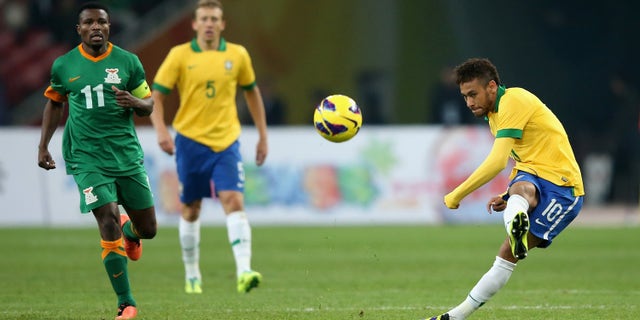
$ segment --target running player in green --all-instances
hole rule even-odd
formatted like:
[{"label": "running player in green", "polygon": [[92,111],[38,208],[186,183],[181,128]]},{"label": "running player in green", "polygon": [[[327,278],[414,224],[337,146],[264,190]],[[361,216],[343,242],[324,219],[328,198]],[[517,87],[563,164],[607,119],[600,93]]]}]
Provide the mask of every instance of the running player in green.
[{"label": "running player in green", "polygon": [[[38,148],[38,165],[46,170],[55,169],[56,165],[48,149],[49,143],[63,115],[64,103],[68,104],[69,114],[63,133],[62,150],[67,174],[74,176],[80,195],[80,208],[83,213],[92,212],[97,222],[101,238],[102,258],[107,274],[118,300],[118,309],[116,319],[134,319],[137,313],[136,304],[130,288],[127,259],[139,260],[142,250],[141,239],[151,239],[156,235],[157,227],[153,199],[146,171],[143,165],[143,153],[134,127],[133,114],[149,116],[154,108],[142,65],[137,56],[114,45],[108,41],[110,30],[110,18],[108,9],[99,3],[85,3],[79,8],[77,30],[82,43],[54,61],[51,72],[51,82],[45,93],[48,100],[44,109],[41,138]],[[119,203],[128,214],[120,214]]]},{"label": "running player in green", "polygon": [[507,236],[500,248],[492,266],[477,283],[462,303],[444,314],[430,318],[434,320],[465,319],[484,304],[507,283],[519,260],[525,259],[529,250],[533,248],[547,248],[553,239],[572,222],[582,208],[584,191],[581,173],[564,128],[553,112],[533,94],[522,88],[507,88],[502,85],[496,68],[489,60],[473,58],[455,68],[456,81],[467,106],[476,117],[487,118],[492,135],[496,138],[490,153],[481,165],[463,182],[443,199],[449,209],[456,209],[466,196],[492,179],[506,167],[510,156],[515,162],[507,192],[488,200],[487,211],[502,212]]},{"label": "running player in green", "polygon": [[[199,220],[202,198],[217,196],[225,213],[228,235],[236,263],[237,292],[248,292],[262,281],[262,275],[251,268],[251,230],[244,208],[244,174],[238,139],[241,131],[235,99],[237,86],[241,87],[251,115],[259,135],[256,151],[256,165],[262,165],[267,155],[267,127],[263,101],[256,82],[250,56],[243,46],[225,41],[221,34],[225,27],[222,4],[215,0],[200,0],[195,8],[192,25],[196,35],[192,41],[173,47],[155,75],[152,96],[155,102],[155,109],[151,117],[161,149],[171,155],[176,153],[177,172],[181,188],[182,216],[179,223],[179,234],[185,271],[185,293],[202,293],[202,280],[199,264],[200,225]],[[176,132],[175,146],[164,120],[164,104],[167,96],[176,86],[180,96],[180,105],[172,124]]]}]

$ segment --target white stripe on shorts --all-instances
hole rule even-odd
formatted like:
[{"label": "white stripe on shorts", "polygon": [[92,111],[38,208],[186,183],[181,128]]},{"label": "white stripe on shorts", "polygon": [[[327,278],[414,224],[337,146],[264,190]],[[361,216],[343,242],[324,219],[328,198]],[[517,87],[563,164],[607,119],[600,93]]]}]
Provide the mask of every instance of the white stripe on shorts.
[{"label": "white stripe on shorts", "polygon": [[561,222],[565,215],[571,211],[577,203],[580,198],[581,197],[575,197],[575,199],[571,206],[569,206],[565,212],[559,217],[557,218],[555,222],[544,235],[543,238],[546,240],[548,240],[549,233]]}]

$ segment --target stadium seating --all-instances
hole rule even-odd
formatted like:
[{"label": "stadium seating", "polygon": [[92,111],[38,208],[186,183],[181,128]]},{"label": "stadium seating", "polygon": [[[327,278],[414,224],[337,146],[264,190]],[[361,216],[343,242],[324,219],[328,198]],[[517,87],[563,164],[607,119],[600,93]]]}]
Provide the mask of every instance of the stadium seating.
[{"label": "stadium seating", "polygon": [[5,85],[7,98],[9,106],[13,106],[19,103],[24,96],[46,84],[48,80],[48,76],[51,64],[57,56],[67,51],[69,48],[65,45],[54,43],[53,38],[49,32],[45,30],[36,29],[28,31],[23,41],[17,42],[15,38],[10,32],[6,31],[0,32],[0,56],[3,62],[0,66],[0,79]]}]

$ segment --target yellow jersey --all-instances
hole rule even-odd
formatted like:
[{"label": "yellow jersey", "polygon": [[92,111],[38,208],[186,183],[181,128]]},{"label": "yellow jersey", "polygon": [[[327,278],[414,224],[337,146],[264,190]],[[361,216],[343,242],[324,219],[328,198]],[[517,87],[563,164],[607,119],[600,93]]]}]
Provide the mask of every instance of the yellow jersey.
[{"label": "yellow jersey", "polygon": [[202,51],[194,37],[192,41],[173,47],[159,68],[154,80],[153,88],[165,94],[169,94],[176,86],[180,96],[180,105],[172,123],[173,128],[180,134],[209,147],[216,152],[224,150],[237,140],[241,132],[241,127],[237,112],[236,99],[236,90],[238,86],[248,90],[255,86],[255,75],[250,57],[246,49],[241,45],[230,43],[221,38],[218,50],[214,51]]},{"label": "yellow jersey", "polygon": [[533,94],[523,88],[505,88],[500,85],[494,111],[489,113],[487,117],[492,134],[498,139],[504,137],[515,138],[515,144],[511,152],[511,158],[515,160],[515,165],[511,174],[511,180],[515,175],[516,171],[520,170],[533,174],[560,186],[574,187],[574,196],[584,195],[584,189],[580,169],[575,157],[567,135],[562,124],[547,106]]}]

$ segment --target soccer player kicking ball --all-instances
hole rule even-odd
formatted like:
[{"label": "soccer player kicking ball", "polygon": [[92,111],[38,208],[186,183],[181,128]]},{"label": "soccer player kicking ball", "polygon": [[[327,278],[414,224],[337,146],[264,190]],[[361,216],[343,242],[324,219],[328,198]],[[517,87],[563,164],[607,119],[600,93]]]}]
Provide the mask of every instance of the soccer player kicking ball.
[{"label": "soccer player kicking ball", "polygon": [[[38,165],[46,170],[55,169],[56,165],[48,149],[49,143],[63,115],[64,105],[68,104],[69,116],[64,129],[62,148],[67,174],[72,175],[77,184],[80,195],[80,208],[83,213],[91,211],[95,217],[101,237],[102,261],[118,301],[117,319],[134,319],[137,314],[136,304],[130,288],[127,259],[136,260],[140,258],[142,248],[140,239],[149,239],[155,236],[157,228],[153,199],[146,171],[143,165],[144,156],[133,123],[132,115],[149,116],[154,106],[141,62],[135,55],[116,46],[108,41],[110,30],[110,14],[104,5],[89,2],[82,5],[78,12],[77,31],[81,39],[80,45],[55,60],[52,67],[50,85],[44,94],[48,99],[43,113],[42,132],[38,150]],[[118,204],[122,205],[128,214],[120,214]],[[70,314],[69,318],[76,318],[78,314]]]},{"label": "soccer player kicking ball", "polygon": [[490,153],[480,166],[461,184],[444,197],[444,204],[451,209],[457,209],[462,199],[498,175],[507,165],[510,156],[515,162],[507,192],[490,200],[487,206],[488,211],[502,212],[507,235],[492,266],[472,289],[464,301],[448,312],[429,319],[436,320],[465,319],[484,304],[507,283],[518,261],[527,257],[528,250],[536,247],[547,248],[554,238],[576,217],[582,207],[584,191],[580,170],[563,126],[553,113],[533,94],[522,88],[507,88],[502,85],[496,68],[489,60],[474,58],[466,61],[455,68],[456,81],[467,106],[475,116],[487,119],[495,140]]}]

